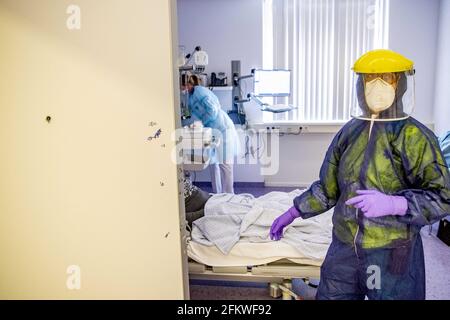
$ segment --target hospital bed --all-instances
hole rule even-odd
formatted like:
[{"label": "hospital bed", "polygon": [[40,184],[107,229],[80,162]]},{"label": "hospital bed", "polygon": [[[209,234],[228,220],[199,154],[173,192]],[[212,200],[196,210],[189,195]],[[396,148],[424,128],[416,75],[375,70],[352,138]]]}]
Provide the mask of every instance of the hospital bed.
[{"label": "hospital bed", "polygon": [[[320,278],[320,268],[331,240],[331,220],[332,214],[331,210],[312,219],[297,221],[296,230],[301,232],[298,243],[294,237],[295,247],[286,234],[282,241],[252,241],[251,238],[241,237],[226,254],[224,250],[211,243],[202,243],[202,238],[198,236],[200,228],[195,229],[186,238],[186,252],[189,259],[189,271],[191,279],[204,279],[261,282],[282,282],[291,278],[316,279]],[[220,216],[227,212],[242,212],[241,210],[248,210],[244,217],[257,217],[258,225],[267,225],[268,220],[271,223],[278,213],[273,212],[271,206],[281,206],[281,202],[290,204],[293,197],[304,191],[296,190],[289,193],[274,192],[246,202],[246,195],[217,195],[207,201],[206,210],[210,212],[216,207]],[[222,229],[213,227],[209,232],[213,233],[216,237],[220,234]],[[250,221],[245,218],[241,221],[241,226]],[[205,227],[211,225],[200,223]]]},{"label": "hospital bed", "polygon": [[304,256],[291,246],[282,242],[252,243],[238,242],[226,256],[214,246],[207,246],[191,241],[187,241],[187,252],[189,259],[189,271],[190,279],[202,279],[236,281],[278,283],[294,278],[308,279],[312,278],[316,279],[320,277],[320,267],[323,261],[308,258]]}]

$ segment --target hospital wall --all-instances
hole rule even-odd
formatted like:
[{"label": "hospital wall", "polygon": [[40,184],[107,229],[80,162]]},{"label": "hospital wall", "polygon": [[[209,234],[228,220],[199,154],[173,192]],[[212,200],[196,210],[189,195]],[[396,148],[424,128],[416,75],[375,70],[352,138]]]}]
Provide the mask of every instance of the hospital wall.
[{"label": "hospital wall", "polygon": [[[173,143],[170,134],[175,129],[175,111],[179,104],[174,93],[178,82],[174,59],[176,36],[175,2],[166,0],[38,0],[0,0],[0,234],[0,299],[180,299],[188,297],[186,264],[180,232],[180,214],[184,209],[179,194],[177,166],[171,160]],[[68,6],[77,3],[78,9]],[[161,136],[154,135],[162,128]],[[68,29],[77,25],[82,29]]]},{"label": "hospital wall", "polygon": [[389,43],[390,49],[400,52],[415,62],[416,74],[416,107],[414,112],[414,116],[424,123],[429,124],[434,122],[433,113],[435,98],[435,73],[438,69],[436,63],[437,48],[438,44],[440,0],[390,0],[391,5],[390,10]]},{"label": "hospital wall", "polygon": [[435,99],[434,117],[437,134],[441,135],[450,130],[450,49],[450,0],[441,0],[440,16],[439,23],[439,32],[438,49],[436,62]]},{"label": "hospital wall", "polygon": [[[194,45],[202,43],[210,54],[211,64],[208,68],[208,72],[228,70],[230,59],[242,60],[244,70],[262,66],[262,22],[261,18],[262,0],[254,0],[240,1],[236,0],[224,1],[178,0],[180,28],[180,43]],[[433,111],[435,92],[435,77],[438,36],[438,28],[440,0],[391,0],[389,45],[391,49],[396,50],[411,58],[416,63],[416,108],[414,116],[428,125],[433,125],[434,120]],[[278,173],[271,176],[261,177],[258,170],[254,165],[250,171],[246,165],[236,166],[235,171],[236,181],[260,182],[262,178],[268,186],[301,186],[308,185],[318,177],[319,169],[327,148],[334,134],[326,133],[315,133],[296,136],[285,135],[280,141],[280,168]],[[252,108],[245,109],[250,110],[249,121],[259,123],[262,119],[262,113]],[[209,181],[209,172],[197,174],[198,181]],[[440,31],[447,37],[450,32]],[[442,52],[450,52],[444,48]]]}]

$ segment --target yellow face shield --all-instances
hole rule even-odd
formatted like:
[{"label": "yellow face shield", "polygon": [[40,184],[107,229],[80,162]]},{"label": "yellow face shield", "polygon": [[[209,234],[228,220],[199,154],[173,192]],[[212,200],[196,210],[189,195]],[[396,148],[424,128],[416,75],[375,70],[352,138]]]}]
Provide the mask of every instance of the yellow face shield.
[{"label": "yellow face shield", "polygon": [[389,50],[374,50],[365,54],[357,60],[353,68],[355,72],[356,102],[353,103],[352,116],[361,119],[376,121],[388,121],[405,119],[410,116],[414,108],[415,100],[415,87],[413,62],[404,57],[399,54]]},{"label": "yellow face shield", "polygon": [[355,78],[356,96],[357,101],[353,105],[352,116],[358,118],[366,120],[384,121],[401,120],[409,117],[412,113],[415,105],[414,88],[414,77],[413,73],[407,72],[397,72],[399,73],[371,74],[357,74]]}]

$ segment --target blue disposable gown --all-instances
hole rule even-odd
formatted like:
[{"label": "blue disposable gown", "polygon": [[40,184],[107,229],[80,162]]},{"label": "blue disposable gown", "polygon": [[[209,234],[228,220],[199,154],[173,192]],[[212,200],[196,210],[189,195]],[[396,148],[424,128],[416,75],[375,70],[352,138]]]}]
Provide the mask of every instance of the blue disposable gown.
[{"label": "blue disposable gown", "polygon": [[231,163],[236,155],[237,155],[239,143],[237,133],[234,124],[226,112],[222,110],[221,106],[217,97],[207,88],[200,86],[196,86],[189,97],[189,108],[192,115],[193,115],[202,122],[204,127],[208,127],[213,129],[213,135],[220,135],[220,142],[219,147],[214,150],[211,155],[211,163]]}]

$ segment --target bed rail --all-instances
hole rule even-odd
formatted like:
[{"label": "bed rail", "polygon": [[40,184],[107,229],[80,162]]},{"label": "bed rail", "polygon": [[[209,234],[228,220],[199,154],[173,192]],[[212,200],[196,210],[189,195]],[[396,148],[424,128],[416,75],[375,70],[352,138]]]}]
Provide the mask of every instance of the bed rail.
[{"label": "bed rail", "polygon": [[298,278],[307,279],[320,277],[320,266],[305,265],[293,263],[288,260],[281,260],[279,261],[263,265],[242,267],[243,266],[233,267],[215,267],[209,266],[193,261],[189,261],[189,273],[190,279],[239,281],[256,282],[281,282],[287,279]]}]

